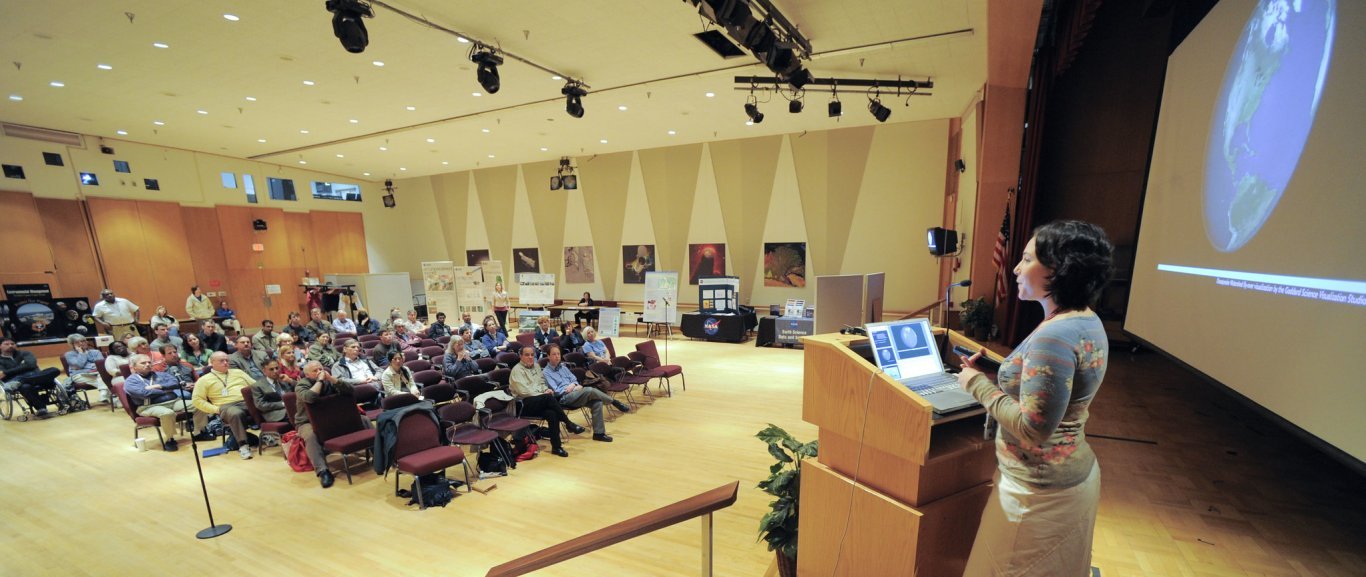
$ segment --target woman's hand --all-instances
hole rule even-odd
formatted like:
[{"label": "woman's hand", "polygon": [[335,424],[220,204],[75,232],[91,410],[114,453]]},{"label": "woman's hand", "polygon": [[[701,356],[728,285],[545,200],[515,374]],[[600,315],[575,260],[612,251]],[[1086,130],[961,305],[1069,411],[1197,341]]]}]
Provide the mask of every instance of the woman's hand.
[{"label": "woman's hand", "polygon": [[961,365],[961,369],[958,375],[958,381],[960,385],[964,390],[968,390],[968,384],[975,376],[984,374],[983,372],[975,368],[974,361],[982,356],[980,351],[971,357],[965,357],[960,355]]}]

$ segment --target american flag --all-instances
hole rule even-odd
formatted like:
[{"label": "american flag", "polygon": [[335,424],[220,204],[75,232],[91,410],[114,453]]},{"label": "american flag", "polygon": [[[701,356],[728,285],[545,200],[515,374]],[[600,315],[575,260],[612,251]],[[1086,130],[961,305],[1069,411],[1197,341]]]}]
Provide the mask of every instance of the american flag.
[{"label": "american flag", "polygon": [[993,252],[992,261],[997,270],[995,293],[995,302],[998,306],[1005,301],[1009,289],[1008,285],[1006,265],[1007,257],[1007,246],[1010,236],[1010,216],[1008,205],[997,237]]}]

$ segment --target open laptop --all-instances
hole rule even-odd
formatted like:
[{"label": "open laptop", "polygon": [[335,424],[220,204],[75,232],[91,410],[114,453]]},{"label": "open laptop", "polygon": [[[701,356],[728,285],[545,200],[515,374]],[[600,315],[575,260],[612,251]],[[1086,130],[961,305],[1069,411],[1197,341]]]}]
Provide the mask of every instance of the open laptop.
[{"label": "open laptop", "polygon": [[874,323],[866,325],[871,350],[875,364],[887,374],[932,404],[935,413],[944,414],[979,405],[973,396],[962,389],[958,383],[956,375],[946,372],[927,319],[919,318],[889,322]]}]

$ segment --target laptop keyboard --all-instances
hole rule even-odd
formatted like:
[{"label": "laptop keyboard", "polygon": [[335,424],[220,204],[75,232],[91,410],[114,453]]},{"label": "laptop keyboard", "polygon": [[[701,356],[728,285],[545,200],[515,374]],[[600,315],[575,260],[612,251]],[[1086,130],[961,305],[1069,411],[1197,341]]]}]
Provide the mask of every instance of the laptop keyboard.
[{"label": "laptop keyboard", "polygon": [[937,373],[939,374],[925,376],[907,380],[906,384],[916,393],[922,395],[945,392],[960,389],[956,375],[948,373]]}]

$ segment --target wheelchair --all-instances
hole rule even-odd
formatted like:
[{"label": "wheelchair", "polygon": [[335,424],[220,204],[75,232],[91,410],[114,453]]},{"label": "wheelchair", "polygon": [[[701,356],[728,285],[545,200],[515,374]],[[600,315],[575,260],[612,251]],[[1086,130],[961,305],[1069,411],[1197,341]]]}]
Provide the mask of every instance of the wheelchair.
[{"label": "wheelchair", "polygon": [[[20,383],[16,381],[0,383],[4,398],[0,400],[0,418],[7,420],[27,421],[31,417],[36,417],[38,408],[30,406],[19,390]],[[68,391],[66,386],[56,380],[52,380],[49,385],[40,387],[37,394],[41,401],[44,408],[50,405],[56,405],[58,416],[89,408],[88,404]]]}]

